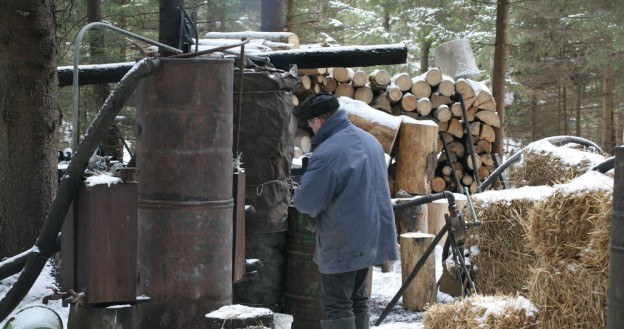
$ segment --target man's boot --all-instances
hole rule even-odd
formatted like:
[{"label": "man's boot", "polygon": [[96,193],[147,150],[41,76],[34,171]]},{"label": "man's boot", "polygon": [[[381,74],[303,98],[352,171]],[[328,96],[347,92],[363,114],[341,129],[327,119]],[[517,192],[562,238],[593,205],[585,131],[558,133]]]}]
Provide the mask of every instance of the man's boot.
[{"label": "man's boot", "polygon": [[349,318],[338,319],[326,320],[321,320],[321,325],[322,329],[356,329],[355,322],[355,317],[351,317]]},{"label": "man's boot", "polygon": [[369,329],[370,327],[370,313],[366,312],[362,313],[355,313],[355,328],[358,329]]}]

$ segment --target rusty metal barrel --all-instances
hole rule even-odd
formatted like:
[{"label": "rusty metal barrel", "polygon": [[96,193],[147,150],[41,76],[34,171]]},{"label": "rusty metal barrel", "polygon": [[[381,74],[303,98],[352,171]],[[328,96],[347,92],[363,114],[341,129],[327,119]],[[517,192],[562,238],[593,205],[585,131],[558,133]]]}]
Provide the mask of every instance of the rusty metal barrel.
[{"label": "rusty metal barrel", "polygon": [[289,226],[287,251],[286,280],[284,299],[284,312],[293,315],[292,329],[321,329],[320,322],[324,313],[321,302],[321,274],[313,261],[313,257],[316,243],[316,235],[308,229],[312,219],[307,215],[298,212],[294,207],[290,207],[288,221]]},{"label": "rusty metal barrel", "polygon": [[163,59],[160,71],[144,80],[137,89],[137,166],[139,171],[138,254],[138,293],[150,297],[150,301],[139,308],[139,328],[203,328],[205,314],[232,302],[232,200],[233,86],[233,61],[225,59]]}]

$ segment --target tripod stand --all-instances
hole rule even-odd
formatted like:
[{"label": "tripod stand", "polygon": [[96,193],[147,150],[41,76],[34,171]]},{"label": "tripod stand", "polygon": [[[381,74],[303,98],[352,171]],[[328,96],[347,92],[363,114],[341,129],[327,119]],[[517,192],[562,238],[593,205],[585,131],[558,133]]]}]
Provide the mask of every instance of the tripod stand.
[{"label": "tripod stand", "polygon": [[459,265],[460,276],[463,278],[463,293],[469,293],[474,292],[474,284],[470,278],[470,274],[466,267],[463,249],[464,243],[467,236],[467,229],[468,225],[478,225],[477,221],[468,224],[464,221],[464,217],[463,213],[458,212],[454,195],[450,192],[446,191],[444,192],[430,195],[415,199],[411,201],[396,205],[393,207],[395,211],[398,211],[413,207],[423,205],[444,198],[448,200],[450,214],[445,214],[446,223],[435,237],[432,242],[423,255],[418,261],[414,268],[401,287],[376,321],[375,326],[379,326],[394,307],[403,293],[415,278],[418,273],[445,234],[448,234],[447,241],[445,244],[445,252],[447,245],[452,254],[455,264]]}]

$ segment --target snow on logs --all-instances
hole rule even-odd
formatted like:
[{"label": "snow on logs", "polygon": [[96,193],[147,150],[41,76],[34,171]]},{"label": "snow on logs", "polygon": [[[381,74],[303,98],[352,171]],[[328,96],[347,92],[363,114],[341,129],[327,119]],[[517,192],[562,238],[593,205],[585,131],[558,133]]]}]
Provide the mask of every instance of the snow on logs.
[{"label": "snow on logs", "polygon": [[[412,77],[405,73],[392,74],[384,70],[377,70],[367,73],[363,70],[344,67],[312,68],[299,70],[300,79],[306,76],[315,83],[308,84],[294,93],[300,103],[306,98],[320,90],[342,96],[341,104],[352,98],[366,104],[368,108],[390,116],[406,116],[418,120],[430,120],[437,125],[436,137],[427,132],[403,132],[403,127],[407,125],[406,131],[413,128],[403,120],[398,121],[401,128],[395,131],[397,142],[390,142],[386,139],[384,149],[388,153],[388,146],[396,144],[392,154],[396,156],[396,164],[393,190],[394,194],[401,189],[412,194],[426,194],[449,190],[455,192],[463,191],[463,187],[469,187],[472,192],[476,192],[477,184],[474,179],[474,171],[478,173],[479,178],[482,182],[495,168],[492,152],[492,145],[495,141],[494,128],[500,127],[500,119],[490,90],[485,83],[467,79],[454,79],[441,73],[438,68],[431,68],[425,73]],[[426,189],[409,187],[412,183],[403,179],[417,170],[418,159],[402,159],[409,151],[400,151],[411,148],[401,143],[402,138],[414,141],[425,137],[415,138],[415,134],[424,134],[436,144],[434,150],[439,156],[434,162],[434,176],[421,177],[431,186]],[[463,123],[464,118],[459,100],[459,95],[463,97],[477,164],[475,169],[470,157],[470,149]],[[448,159],[442,150],[442,139],[447,143],[450,155]],[[428,159],[430,154],[428,150],[417,155]],[[412,148],[422,149],[422,145],[413,145]]]}]

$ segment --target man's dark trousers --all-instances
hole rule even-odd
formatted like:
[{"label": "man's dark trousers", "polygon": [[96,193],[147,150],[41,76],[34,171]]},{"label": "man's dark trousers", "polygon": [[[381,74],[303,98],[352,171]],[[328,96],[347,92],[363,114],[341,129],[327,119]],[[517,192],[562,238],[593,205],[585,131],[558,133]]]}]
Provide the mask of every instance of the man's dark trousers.
[{"label": "man's dark trousers", "polygon": [[322,274],[322,303],[325,313],[325,322],[342,319],[344,320],[355,317],[360,318],[365,317],[368,322],[369,300],[366,290],[366,284],[369,268],[365,268],[355,271],[333,274]]}]

